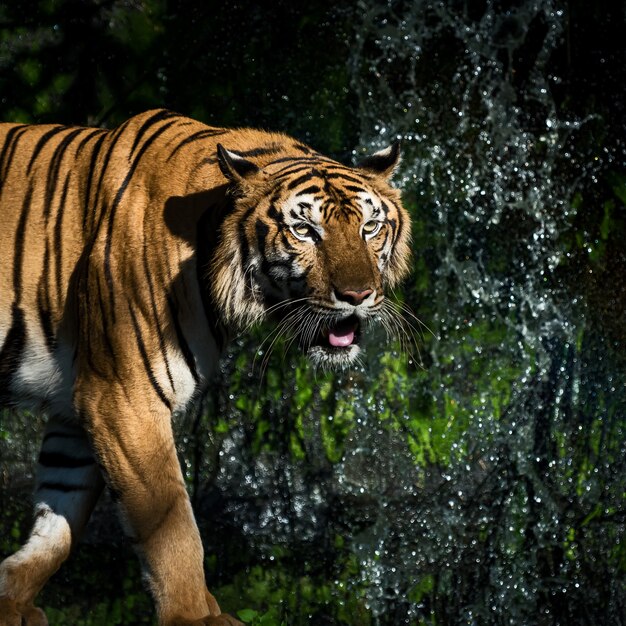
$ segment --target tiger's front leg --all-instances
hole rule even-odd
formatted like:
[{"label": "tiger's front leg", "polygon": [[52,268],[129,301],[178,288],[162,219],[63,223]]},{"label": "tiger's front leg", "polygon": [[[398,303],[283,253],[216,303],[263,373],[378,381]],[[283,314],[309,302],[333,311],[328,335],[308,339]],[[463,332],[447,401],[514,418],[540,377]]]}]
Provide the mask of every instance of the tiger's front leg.
[{"label": "tiger's front leg", "polygon": [[73,419],[55,415],[48,418],[37,467],[37,484],[34,496],[35,519],[28,541],[14,554],[10,556],[0,564],[0,626],[46,626],[48,622],[42,610],[33,605],[35,598],[50,576],[59,568],[79,539],[103,487],[101,473],[96,463],[85,430]]},{"label": "tiger's front leg", "polygon": [[75,397],[92,436],[94,448],[105,473],[106,479],[119,504],[122,521],[135,544],[156,603],[159,622],[162,626],[213,625],[240,624],[235,620],[221,614],[218,604],[206,588],[203,567],[203,548],[178,460],[171,425],[171,411],[151,389],[127,382],[116,384],[91,377],[79,380]]}]

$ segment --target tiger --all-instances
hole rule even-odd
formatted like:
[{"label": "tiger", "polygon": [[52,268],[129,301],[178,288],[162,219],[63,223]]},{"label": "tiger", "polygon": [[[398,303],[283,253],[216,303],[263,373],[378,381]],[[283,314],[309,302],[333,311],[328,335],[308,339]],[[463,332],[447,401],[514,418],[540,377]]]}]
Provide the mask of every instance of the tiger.
[{"label": "tiger", "polygon": [[253,129],[213,127],[161,108],[136,115],[114,129],[4,123],[0,131],[0,406],[44,412],[46,420],[36,471],[33,527],[25,544],[0,564],[0,626],[42,626],[48,623],[43,610],[35,606],[36,596],[75,546],[105,486],[113,496],[125,529],[138,553],[155,606],[158,623],[164,626],[240,624],[221,610],[205,582],[203,548],[177,456],[171,420],[200,399],[218,370],[219,358],[228,342],[257,323],[268,319],[299,345],[315,368],[343,369],[359,361],[362,339],[370,323],[384,317],[387,293],[408,274],[410,260],[410,218],[391,179],[401,157],[398,141],[363,158],[357,166],[345,166],[286,134]]}]

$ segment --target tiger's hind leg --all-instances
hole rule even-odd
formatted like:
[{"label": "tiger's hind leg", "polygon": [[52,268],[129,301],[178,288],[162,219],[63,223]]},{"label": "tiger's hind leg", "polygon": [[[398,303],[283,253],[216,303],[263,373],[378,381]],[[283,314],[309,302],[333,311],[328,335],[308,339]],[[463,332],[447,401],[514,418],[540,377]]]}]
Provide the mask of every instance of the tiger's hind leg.
[{"label": "tiger's hind leg", "polygon": [[71,547],[75,544],[85,525],[102,490],[104,484],[100,469],[95,461],[85,431],[78,425],[58,419],[51,419],[46,428],[38,463],[35,499],[35,520],[28,540],[23,547],[0,564],[0,626],[45,626],[47,621],[42,611],[34,607],[33,601],[49,578],[69,555]]}]

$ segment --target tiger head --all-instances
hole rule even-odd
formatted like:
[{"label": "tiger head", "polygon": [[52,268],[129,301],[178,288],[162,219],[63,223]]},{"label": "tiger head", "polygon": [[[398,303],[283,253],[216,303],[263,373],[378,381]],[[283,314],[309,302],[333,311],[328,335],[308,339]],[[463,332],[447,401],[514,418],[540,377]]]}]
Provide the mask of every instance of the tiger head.
[{"label": "tiger head", "polygon": [[408,272],[410,220],[400,201],[400,193],[387,182],[399,160],[399,144],[395,143],[365,159],[358,168],[349,168],[316,153],[279,158],[261,167],[219,144],[217,157],[221,171],[229,182],[233,205],[222,225],[220,239],[213,261],[211,283],[214,300],[227,325],[241,328],[270,316],[278,320],[277,334],[297,342],[315,364],[323,367],[344,368],[359,358],[360,340],[369,321],[385,316],[385,290],[397,284]]}]

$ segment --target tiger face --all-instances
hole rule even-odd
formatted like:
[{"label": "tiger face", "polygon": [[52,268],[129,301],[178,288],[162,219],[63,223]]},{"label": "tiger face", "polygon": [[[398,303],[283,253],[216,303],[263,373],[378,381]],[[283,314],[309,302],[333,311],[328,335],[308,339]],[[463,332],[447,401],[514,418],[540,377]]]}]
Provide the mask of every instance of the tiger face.
[{"label": "tiger face", "polygon": [[218,145],[218,159],[221,170],[230,183],[233,207],[223,224],[212,280],[214,300],[228,321],[244,326],[270,316],[279,323],[275,335],[283,334],[288,341],[297,343],[316,366],[342,368],[354,363],[361,351],[360,342],[370,322],[385,313],[385,288],[394,286],[407,272],[409,252],[409,220],[398,193],[387,182],[399,159],[398,143],[367,158],[358,168],[350,168],[317,154],[278,159],[261,168],[234,152]]}]

